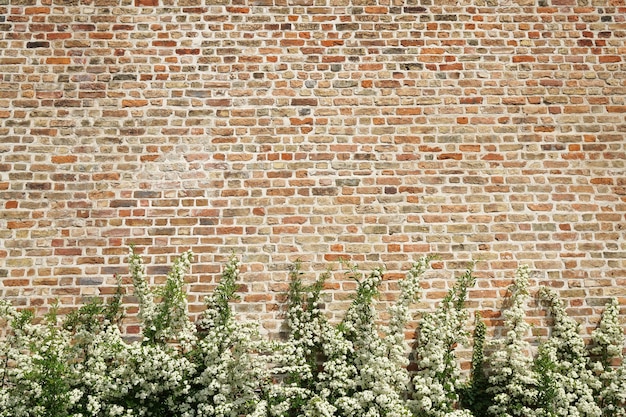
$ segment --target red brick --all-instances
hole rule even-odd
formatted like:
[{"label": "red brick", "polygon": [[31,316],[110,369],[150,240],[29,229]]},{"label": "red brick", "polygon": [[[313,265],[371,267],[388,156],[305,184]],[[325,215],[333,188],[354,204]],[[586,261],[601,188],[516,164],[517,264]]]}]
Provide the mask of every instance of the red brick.
[{"label": "red brick", "polygon": [[535,62],[536,58],[535,57],[530,55],[523,56],[517,55],[519,56],[513,56],[513,62],[515,63],[534,62]]},{"label": "red brick", "polygon": [[152,45],[156,47],[175,47],[179,44],[175,41],[171,40],[156,40],[152,42]]},{"label": "red brick", "polygon": [[28,279],[5,279],[7,278],[3,279],[3,285],[9,287],[26,287],[30,285],[30,280]]},{"label": "red brick", "polygon": [[620,62],[622,61],[622,57],[618,55],[608,55],[604,56],[600,56],[599,58],[599,62],[602,63],[613,63]]},{"label": "red brick", "polygon": [[25,15],[45,14],[49,14],[50,12],[50,8],[48,7],[26,7],[24,11]]},{"label": "red brick", "polygon": [[250,8],[248,7],[236,7],[230,6],[232,7],[226,7],[226,11],[229,13],[247,14],[248,13],[250,12]]},{"label": "red brick", "polygon": [[57,40],[70,39],[72,35],[71,33],[62,33],[57,32],[53,33],[47,33],[46,35],[46,39],[51,40]]},{"label": "red brick", "polygon": [[385,14],[388,12],[388,8],[384,6],[369,6],[365,7],[365,13],[372,14]]},{"label": "red brick", "polygon": [[57,248],[53,251],[55,255],[64,256],[77,256],[82,254],[82,249],[80,248]]},{"label": "red brick", "polygon": [[614,181],[614,179],[612,178],[592,178],[590,181],[591,184],[595,184],[600,185],[600,184],[607,185],[613,185]]},{"label": "red brick", "polygon": [[438,159],[443,160],[449,159],[456,160],[461,160],[463,159],[463,155],[460,153],[442,153],[437,156]]},{"label": "red brick", "polygon": [[34,221],[10,221],[8,222],[7,223],[7,228],[10,229],[16,229],[31,228],[35,226],[36,222]]}]

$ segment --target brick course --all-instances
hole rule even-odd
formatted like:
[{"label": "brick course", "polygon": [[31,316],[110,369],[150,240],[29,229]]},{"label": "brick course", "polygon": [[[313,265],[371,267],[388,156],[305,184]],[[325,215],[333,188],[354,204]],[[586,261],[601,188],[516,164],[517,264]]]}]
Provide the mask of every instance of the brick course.
[{"label": "brick course", "polygon": [[[198,254],[188,281],[193,311],[198,311],[204,294],[213,288],[221,263],[235,250],[245,262],[241,316],[260,318],[271,332],[277,329],[289,262],[301,257],[308,275],[348,258],[366,269],[384,262],[389,272],[383,290],[393,292],[398,274],[425,252],[441,255],[427,283],[425,307],[444,292],[451,278],[472,259],[479,259],[477,288],[471,292],[472,306],[494,321],[515,267],[528,262],[537,282],[557,288],[577,318],[591,329],[607,297],[616,296],[626,305],[626,4],[623,0],[93,0],[8,0],[0,4],[0,293],[20,305],[43,309],[55,299],[68,308],[97,293],[109,294],[116,274],[124,275],[128,243],[142,248],[151,273],[160,281],[174,255],[190,248]],[[352,284],[338,273],[330,283],[329,310],[342,311]]]}]

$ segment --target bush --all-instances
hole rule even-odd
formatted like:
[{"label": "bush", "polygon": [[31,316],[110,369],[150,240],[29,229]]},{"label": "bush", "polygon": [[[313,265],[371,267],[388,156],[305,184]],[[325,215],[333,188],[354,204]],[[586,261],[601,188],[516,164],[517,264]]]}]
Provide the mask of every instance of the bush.
[{"label": "bush", "polygon": [[[421,281],[432,259],[425,257],[416,262],[399,283],[400,293],[395,303],[388,308],[388,322],[382,326],[376,303],[384,271],[378,267],[365,275],[349,264],[347,274],[358,284],[354,298],[341,323],[331,323],[324,314],[322,301],[326,272],[308,286],[303,282],[298,261],[293,265],[287,303],[287,337],[280,342],[262,338],[255,323],[239,323],[230,306],[236,298],[240,264],[234,255],[226,264],[217,288],[205,301],[207,309],[195,323],[188,319],[184,279],[194,255],[187,251],[176,260],[163,286],[148,287],[142,258],[131,247],[129,267],[139,307],[142,340],[128,342],[120,332],[121,290],[105,304],[95,299],[60,320],[54,308],[39,321],[29,310],[19,311],[5,301],[0,302],[0,317],[6,325],[6,337],[0,341],[0,417],[154,417],[247,416],[366,417],[575,416],[626,416],[626,366],[623,360],[624,337],[616,299],[608,304],[598,328],[593,332],[591,348],[586,346],[575,321],[567,317],[564,304],[550,289],[539,290],[554,322],[550,336],[540,344],[536,355],[528,338],[529,328],[523,312],[530,297],[528,267],[521,267],[511,288],[510,307],[504,312],[506,337],[488,343],[485,324],[476,315],[471,373],[461,373],[456,347],[470,344],[465,303],[475,280],[471,266],[456,282],[434,312],[423,312],[413,353],[405,339],[406,326],[413,315],[412,306],[419,300]],[[410,356],[416,357],[414,367],[408,366]]]}]

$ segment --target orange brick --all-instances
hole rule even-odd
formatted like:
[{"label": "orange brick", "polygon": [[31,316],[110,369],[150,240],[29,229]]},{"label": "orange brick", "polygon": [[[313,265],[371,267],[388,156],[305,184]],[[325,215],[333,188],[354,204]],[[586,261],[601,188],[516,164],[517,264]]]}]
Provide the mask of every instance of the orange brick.
[{"label": "orange brick", "polygon": [[46,63],[48,64],[55,65],[69,65],[71,62],[71,58],[67,57],[50,57],[46,59]]},{"label": "orange brick", "polygon": [[24,9],[24,13],[27,15],[42,14],[49,14],[50,12],[50,8],[48,7],[28,7]]},{"label": "orange brick", "polygon": [[57,164],[74,163],[78,160],[77,156],[73,155],[55,155],[57,156],[52,156],[51,162]]}]

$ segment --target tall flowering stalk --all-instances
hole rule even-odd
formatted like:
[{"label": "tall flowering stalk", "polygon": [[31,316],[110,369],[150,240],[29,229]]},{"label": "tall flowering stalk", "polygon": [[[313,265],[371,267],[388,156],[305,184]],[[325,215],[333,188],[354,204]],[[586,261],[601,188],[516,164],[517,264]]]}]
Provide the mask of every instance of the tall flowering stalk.
[{"label": "tall flowering stalk", "polygon": [[563,301],[559,299],[555,292],[546,288],[541,288],[540,293],[541,298],[549,303],[549,310],[554,320],[551,334],[548,340],[539,346],[539,353],[536,362],[536,368],[540,378],[541,389],[539,401],[545,415],[549,416],[590,417],[600,417],[602,413],[594,398],[594,390],[599,389],[599,383],[589,368],[589,360],[588,351],[579,332],[579,324],[574,320],[567,316]]},{"label": "tall flowering stalk", "polygon": [[229,304],[239,298],[236,293],[240,270],[239,260],[233,254],[223,269],[220,281],[213,294],[205,299],[206,309],[197,324],[198,332],[198,339],[193,348],[187,356],[195,366],[195,373],[190,376],[190,393],[178,407],[185,417],[228,417],[255,413],[263,415],[267,406],[264,397],[270,377],[267,359],[264,355],[268,345],[260,337],[255,323],[238,323]]},{"label": "tall flowering stalk", "polygon": [[[413,384],[412,403],[415,415],[419,417],[442,417],[454,412],[459,400],[459,393],[465,385],[461,378],[461,370],[455,354],[455,348],[468,342],[469,335],[465,329],[468,314],[464,307],[468,288],[474,285],[473,264],[457,281],[454,286],[447,294],[435,312],[424,316],[420,325],[417,343],[417,362],[418,370],[412,379]],[[464,410],[463,415],[472,415]]]},{"label": "tall flowering stalk", "polygon": [[129,255],[128,257],[129,271],[132,281],[135,296],[137,297],[139,305],[139,317],[143,326],[144,338],[148,340],[153,340],[153,336],[157,334],[156,319],[157,312],[156,309],[156,304],[154,300],[154,294],[149,285],[146,276],[145,268],[141,255],[135,251],[135,248],[132,244],[129,248]]},{"label": "tall flowering stalk", "polygon": [[626,363],[623,352],[625,339],[622,327],[619,321],[619,307],[617,299],[613,298],[607,305],[598,328],[592,332],[592,338],[594,345],[590,353],[596,357],[592,367],[600,382],[595,391],[595,395],[601,408],[603,417],[626,417]]},{"label": "tall flowering stalk", "polygon": [[[187,343],[191,342],[194,337],[194,327],[188,319],[187,303],[186,294],[183,287],[185,274],[190,270],[193,256],[192,251],[187,251],[176,258],[163,287],[152,289],[148,285],[145,275],[145,269],[141,256],[135,252],[134,247],[130,246],[129,266],[134,288],[134,292],[139,301],[140,309],[140,319],[142,320],[144,341],[149,344],[158,343],[162,344],[172,339]],[[155,302],[155,296],[160,302]]]},{"label": "tall flowering stalk", "polygon": [[475,327],[473,335],[473,347],[470,377],[466,387],[461,391],[460,396],[461,404],[477,416],[483,416],[487,415],[487,409],[490,404],[486,390],[489,384],[487,375],[485,371],[485,353],[486,335],[487,327],[481,316],[480,312],[476,312],[475,319]]},{"label": "tall flowering stalk", "polygon": [[[410,412],[403,397],[408,378],[402,365],[404,361],[398,362],[397,350],[404,346],[403,342],[398,346],[390,347],[399,340],[392,338],[388,340],[380,335],[378,326],[375,324],[377,316],[374,304],[383,275],[383,269],[377,268],[365,277],[358,279],[357,295],[340,326],[343,336],[352,344],[354,354],[350,359],[356,370],[354,378],[355,387],[349,392],[336,400],[336,405],[341,414],[347,416],[377,416],[410,417]],[[401,326],[406,317],[396,316],[394,326]],[[403,296],[408,301],[408,293]]]},{"label": "tall flowering stalk", "polygon": [[529,266],[521,266],[517,271],[515,280],[510,289],[511,293],[511,307],[504,312],[506,335],[503,341],[497,341],[494,347],[495,351],[490,355],[491,372],[489,379],[490,386],[486,392],[493,397],[493,403],[488,409],[489,415],[496,417],[529,417],[538,416],[539,392],[539,376],[534,370],[530,343],[526,341],[530,328],[529,324],[525,320],[525,307],[530,296],[528,291],[529,281]]},{"label": "tall flowering stalk", "polygon": [[281,351],[281,361],[286,375],[277,398],[284,399],[273,406],[273,412],[278,415],[335,416],[337,408],[334,404],[337,398],[347,394],[354,386],[354,377],[357,369],[346,359],[353,354],[353,347],[341,334],[339,330],[328,322],[321,309],[321,293],[328,273],[322,274],[311,286],[304,285],[301,278],[300,261],[292,265],[290,273],[291,280],[288,301],[287,323],[290,331],[289,338]]},{"label": "tall flowering stalk", "polygon": [[129,256],[129,270],[132,278],[134,293],[139,302],[139,317],[143,334],[142,343],[131,343],[114,352],[111,362],[119,364],[117,368],[110,370],[120,382],[116,384],[118,392],[110,392],[111,400],[115,407],[111,412],[129,413],[136,412],[140,415],[169,417],[177,414],[179,406],[184,404],[190,389],[189,377],[195,373],[195,365],[186,357],[180,354],[179,349],[190,350],[195,342],[195,328],[188,319],[187,301],[184,289],[184,276],[190,269],[193,253],[189,250],[176,258],[163,286],[151,288],[148,284],[142,259],[131,245]]},{"label": "tall flowering stalk", "polygon": [[[388,310],[390,318],[388,327],[386,329],[387,335],[385,339],[389,350],[389,356],[393,362],[399,365],[404,369],[409,365],[409,362],[406,350],[405,331],[406,326],[411,317],[411,312],[410,307],[414,304],[418,302],[421,296],[421,280],[423,275],[430,265],[433,257],[425,256],[416,261],[407,272],[404,279],[400,280],[398,284],[400,288],[400,294],[396,304],[392,305]],[[409,385],[407,380],[404,385]],[[408,378],[407,372],[404,378]]]}]

